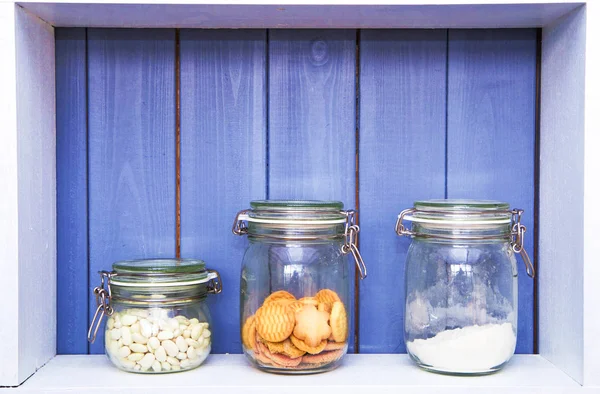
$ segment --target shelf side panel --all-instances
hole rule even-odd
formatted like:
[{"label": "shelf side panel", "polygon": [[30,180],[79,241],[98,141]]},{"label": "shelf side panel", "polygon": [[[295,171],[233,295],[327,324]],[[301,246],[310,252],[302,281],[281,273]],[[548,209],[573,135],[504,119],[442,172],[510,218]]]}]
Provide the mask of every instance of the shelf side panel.
[{"label": "shelf side panel", "polygon": [[[100,283],[97,271],[110,269],[113,262],[123,259],[175,256],[175,92],[174,88],[175,30],[89,29],[88,34],[89,138],[89,168],[90,290]],[[91,353],[103,353],[103,333],[100,329],[100,334],[90,349]],[[90,313],[94,312],[96,306],[90,292]]]},{"label": "shelf side panel", "polygon": [[[535,136],[536,67],[536,29],[489,29],[485,30],[449,30],[448,91],[447,198],[467,198],[500,200],[509,202],[511,207],[524,209],[522,222],[527,228],[525,246],[530,256],[534,256],[534,202]],[[518,328],[517,353],[533,353],[534,282],[527,275],[522,259],[517,255],[518,281]]]},{"label": "shelf side panel", "polygon": [[224,284],[224,293],[209,297],[214,329],[213,353],[241,353],[239,320],[240,274],[242,257],[248,240],[231,234],[231,227],[237,212],[249,207],[249,200],[266,198],[266,30],[181,30],[181,256],[205,259],[207,266],[219,271]]},{"label": "shelf side panel", "polygon": [[[356,133],[356,30],[312,30],[269,30],[269,56],[268,75],[269,81],[268,116],[268,197],[272,199],[306,199],[343,201],[346,209],[355,209],[356,183],[355,179]],[[353,342],[354,334],[354,312],[351,307],[349,319],[351,329],[349,334],[350,352],[354,350]],[[346,274],[354,278],[354,263],[350,257]],[[353,305],[354,292],[351,284],[350,305]]]},{"label": "shelf side panel", "polygon": [[85,28],[57,28],[55,32],[56,74],[56,90],[57,200],[57,354],[85,354],[88,350],[88,343],[86,339],[88,322],[88,269],[87,164],[86,33]]}]

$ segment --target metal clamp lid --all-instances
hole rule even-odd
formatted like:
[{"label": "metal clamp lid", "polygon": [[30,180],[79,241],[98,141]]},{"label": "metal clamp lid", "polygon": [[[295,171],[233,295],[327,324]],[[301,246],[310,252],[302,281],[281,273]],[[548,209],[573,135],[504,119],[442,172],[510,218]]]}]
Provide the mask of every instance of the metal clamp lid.
[{"label": "metal clamp lid", "polygon": [[[114,312],[111,302],[112,296],[111,284],[118,285],[112,280],[120,275],[115,272],[99,271],[101,278],[101,284],[93,289],[93,294],[95,295],[97,307],[88,331],[87,338],[90,343],[94,343],[100,326],[104,316],[111,316]],[[205,270],[208,274],[205,279],[201,281],[181,282],[184,284],[189,285],[201,283],[207,283],[207,293],[212,294],[218,294],[222,292],[222,283],[220,275],[217,270]],[[148,279],[167,276],[175,278],[189,276],[189,273],[127,273],[120,276],[122,276]],[[163,299],[155,300],[143,300],[141,299],[136,301],[151,303],[164,303]],[[141,287],[140,284],[129,283],[125,284],[119,284],[119,286],[128,287]],[[202,295],[195,297],[187,297],[188,300],[194,300],[204,298]],[[143,284],[143,287],[153,286],[147,282]],[[165,287],[165,283],[161,283],[158,287]],[[177,286],[171,282],[169,286]]]},{"label": "metal clamp lid", "polygon": [[[354,259],[360,275],[360,279],[366,278],[367,274],[367,269],[363,259],[358,248],[358,234],[360,230],[359,226],[355,223],[356,219],[356,211],[352,210],[342,211],[338,212],[346,218],[342,220],[334,219],[326,219],[322,221],[317,221],[313,220],[307,221],[302,221],[294,220],[293,223],[302,224],[302,223],[321,224],[345,224],[344,236],[345,240],[342,246],[342,254],[352,253]],[[240,236],[248,234],[248,228],[247,221],[257,221],[249,217],[248,213],[253,210],[243,210],[238,212],[235,218],[232,229],[233,234]],[[329,238],[331,236],[315,236],[310,239]],[[273,238],[283,238],[281,237],[273,236]],[[301,212],[306,214],[306,211]],[[277,221],[280,223],[283,221]]]},{"label": "metal clamp lid", "polygon": [[[522,209],[511,209],[513,210],[481,211],[460,212],[464,216],[474,216],[493,213],[510,215],[510,242],[513,252],[520,254],[525,264],[527,275],[532,278],[535,278],[535,269],[524,247],[524,235],[526,231],[526,227],[520,223],[523,211]],[[404,220],[411,220],[414,213],[419,210],[413,208],[402,210],[398,216],[395,227],[395,231],[399,236],[416,237],[435,238],[453,240],[476,240],[497,239],[499,235],[477,235],[473,236],[432,234],[427,234],[417,233],[404,226]],[[429,211],[429,213],[448,213],[446,212],[439,212]],[[466,224],[472,224],[476,222],[462,222]]]}]

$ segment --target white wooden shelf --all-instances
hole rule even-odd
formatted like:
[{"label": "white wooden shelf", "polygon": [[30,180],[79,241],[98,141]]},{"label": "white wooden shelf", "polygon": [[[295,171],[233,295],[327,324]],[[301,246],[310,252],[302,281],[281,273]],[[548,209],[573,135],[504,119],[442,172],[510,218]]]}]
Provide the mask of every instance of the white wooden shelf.
[{"label": "white wooden shelf", "polygon": [[406,393],[461,393],[480,392],[491,393],[580,392],[582,387],[566,374],[542,357],[535,355],[516,355],[502,371],[492,375],[477,377],[459,377],[430,373],[417,368],[406,354],[366,354],[354,355],[346,355],[342,365],[337,369],[328,373],[300,376],[288,376],[265,373],[251,367],[242,355],[212,355],[204,365],[194,370],[182,373],[159,375],[143,375],[124,372],[116,369],[104,355],[80,356],[57,356],[18,388],[6,392],[49,393],[110,393],[125,392],[129,394],[143,393],[190,392],[202,392],[212,389],[220,394],[233,393],[259,392],[263,394],[274,393],[300,393],[307,394],[347,392]]}]

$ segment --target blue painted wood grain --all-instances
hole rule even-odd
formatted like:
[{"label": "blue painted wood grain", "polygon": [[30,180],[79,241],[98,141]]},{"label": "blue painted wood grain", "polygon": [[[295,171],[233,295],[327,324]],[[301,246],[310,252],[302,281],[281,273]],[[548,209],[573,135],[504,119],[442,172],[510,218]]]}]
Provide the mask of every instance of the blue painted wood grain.
[{"label": "blue painted wood grain", "polygon": [[[341,200],[347,209],[355,208],[356,102],[355,92],[356,64],[356,30],[269,30],[269,97],[268,196],[272,199],[298,199]],[[350,352],[354,351],[353,341],[354,333],[353,324],[354,314],[351,308],[350,321]],[[351,278],[354,272],[354,262],[349,258]],[[353,285],[351,285],[351,304],[354,297]]]},{"label": "blue painted wood grain", "polygon": [[87,161],[86,42],[86,30],[82,28],[72,29],[57,28],[55,32],[56,74],[56,143],[57,165],[56,171],[57,215],[57,354],[76,354],[87,353],[88,287]]},{"label": "blue painted wood grain", "polygon": [[221,294],[209,297],[214,326],[212,351],[216,353],[241,353],[239,318],[239,287],[241,263],[248,239],[234,236],[231,232],[231,226],[238,210],[249,208],[249,200],[266,198],[266,30],[181,30],[181,251],[182,257],[204,258],[208,266],[219,271],[224,284],[224,290]]},{"label": "blue painted wood grain", "polygon": [[[448,172],[447,185],[449,198],[481,198],[507,201],[514,207],[522,208],[526,211],[523,220],[528,229],[526,236],[526,247],[532,257],[534,252],[533,235],[535,142],[536,29],[501,29],[495,30],[450,30],[449,42],[448,97]],[[518,335],[517,353],[533,353],[533,280],[527,276],[523,262],[518,257],[519,288]]]},{"label": "blue painted wood grain", "polygon": [[359,149],[360,171],[360,248],[369,268],[369,277],[361,283],[360,300],[360,353],[405,353],[405,345],[403,340],[404,320],[404,266],[409,240],[398,237],[394,231],[396,217],[401,210],[412,206],[415,199],[444,198],[445,178],[446,34],[446,30],[363,30],[360,37],[360,140]]},{"label": "blue painted wood grain", "polygon": [[[114,261],[122,259],[175,256],[175,99],[174,78],[175,30],[90,29],[88,33],[89,139],[89,156],[90,290],[100,282],[97,271],[110,268]],[[104,352],[102,335],[90,348],[91,353]],[[91,309],[96,307],[89,296]]]}]

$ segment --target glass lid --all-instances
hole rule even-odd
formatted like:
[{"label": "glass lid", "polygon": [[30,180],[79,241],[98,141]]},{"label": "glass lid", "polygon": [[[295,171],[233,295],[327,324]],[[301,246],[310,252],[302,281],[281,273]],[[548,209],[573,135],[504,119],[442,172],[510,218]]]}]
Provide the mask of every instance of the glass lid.
[{"label": "glass lid", "polygon": [[197,284],[207,282],[217,276],[213,272],[206,270],[205,262],[197,259],[142,259],[138,260],[128,260],[115,262],[113,265],[113,271],[111,274],[111,284],[117,285],[137,287],[150,286],[176,286]]},{"label": "glass lid", "polygon": [[251,222],[281,224],[297,224],[304,222],[314,224],[328,224],[345,223],[347,215],[343,210],[344,204],[338,201],[300,200],[256,200],[249,203],[252,209],[247,211],[243,219]]},{"label": "glass lid", "polygon": [[413,212],[405,218],[406,220],[423,223],[434,223],[438,222],[451,223],[478,224],[499,223],[497,224],[510,223],[512,216],[509,204],[505,202],[492,200],[445,199],[435,199],[431,200],[420,200],[415,202]]}]

